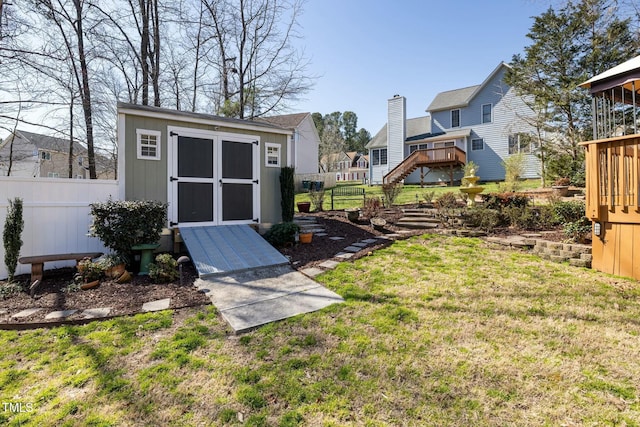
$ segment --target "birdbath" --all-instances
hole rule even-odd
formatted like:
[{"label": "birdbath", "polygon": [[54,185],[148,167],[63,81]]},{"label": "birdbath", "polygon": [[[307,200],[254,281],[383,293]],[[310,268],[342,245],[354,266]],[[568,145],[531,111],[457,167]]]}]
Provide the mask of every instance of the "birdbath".
[{"label": "birdbath", "polygon": [[140,266],[139,275],[149,275],[149,265],[153,259],[153,252],[161,245],[157,244],[140,244],[132,247],[132,250],[141,251]]},{"label": "birdbath", "polygon": [[477,194],[483,192],[484,187],[478,185],[475,183],[479,180],[479,176],[475,176],[475,171],[472,169],[469,176],[465,176],[463,179],[467,181],[468,185],[465,187],[461,187],[460,191],[467,194],[468,196],[467,202],[467,206],[471,207],[475,206],[475,199]]}]

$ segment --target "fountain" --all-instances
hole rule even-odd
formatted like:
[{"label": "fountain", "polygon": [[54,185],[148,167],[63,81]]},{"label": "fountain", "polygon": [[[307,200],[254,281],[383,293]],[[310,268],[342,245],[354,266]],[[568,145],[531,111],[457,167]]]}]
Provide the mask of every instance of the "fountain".
[{"label": "fountain", "polygon": [[482,193],[485,188],[476,184],[480,177],[475,176],[475,168],[469,168],[468,175],[463,177],[463,182],[467,181],[468,185],[465,187],[461,187],[460,191],[468,195],[467,202],[467,206],[475,206],[475,199],[477,194]]}]

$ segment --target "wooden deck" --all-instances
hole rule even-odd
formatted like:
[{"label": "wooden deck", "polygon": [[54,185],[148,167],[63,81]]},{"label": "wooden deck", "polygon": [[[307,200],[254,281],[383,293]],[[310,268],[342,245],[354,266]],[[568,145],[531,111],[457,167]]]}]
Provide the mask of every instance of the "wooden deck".
[{"label": "wooden deck", "polygon": [[384,176],[383,181],[386,184],[397,183],[403,179],[415,170],[421,167],[425,167],[431,169],[448,169],[450,173],[450,181],[453,181],[453,170],[458,167],[463,166],[466,162],[466,153],[458,147],[446,147],[441,148],[417,150],[412,153],[393,169]]}]

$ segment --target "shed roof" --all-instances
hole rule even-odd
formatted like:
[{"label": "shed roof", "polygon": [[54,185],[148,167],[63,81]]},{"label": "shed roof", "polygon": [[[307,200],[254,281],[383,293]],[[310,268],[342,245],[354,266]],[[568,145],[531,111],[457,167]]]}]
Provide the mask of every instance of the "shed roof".
[{"label": "shed roof", "polygon": [[263,117],[256,119],[259,121],[263,121],[279,127],[290,129],[294,129],[298,127],[305,118],[311,114],[308,112],[301,113],[296,113],[283,115]]},{"label": "shed roof", "polygon": [[256,120],[249,120],[225,117],[209,114],[176,110],[158,107],[118,102],[118,111],[145,116],[162,117],[172,120],[181,120],[195,122],[206,122],[210,124],[247,129],[253,128],[258,131],[291,134],[291,130],[264,121]]}]

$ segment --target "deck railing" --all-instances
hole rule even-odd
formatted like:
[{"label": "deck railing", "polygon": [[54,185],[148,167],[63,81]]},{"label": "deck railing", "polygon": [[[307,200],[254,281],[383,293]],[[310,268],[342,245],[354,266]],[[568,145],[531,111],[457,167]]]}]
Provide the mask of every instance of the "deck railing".
[{"label": "deck railing", "polygon": [[412,153],[393,169],[384,176],[384,183],[394,183],[403,179],[420,166],[429,167],[436,167],[450,164],[453,165],[464,164],[466,161],[466,153],[456,146],[450,147],[416,150]]},{"label": "deck railing", "polygon": [[613,221],[631,223],[640,223],[640,134],[634,134],[586,142],[582,144],[587,147],[586,156],[587,185],[586,204],[586,215],[595,221]]}]

